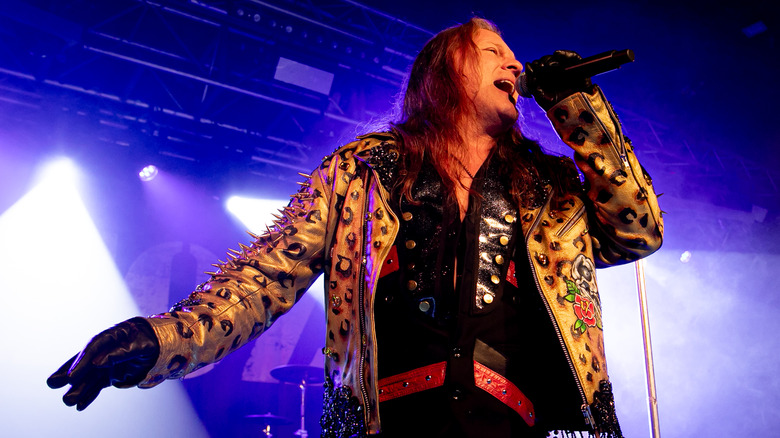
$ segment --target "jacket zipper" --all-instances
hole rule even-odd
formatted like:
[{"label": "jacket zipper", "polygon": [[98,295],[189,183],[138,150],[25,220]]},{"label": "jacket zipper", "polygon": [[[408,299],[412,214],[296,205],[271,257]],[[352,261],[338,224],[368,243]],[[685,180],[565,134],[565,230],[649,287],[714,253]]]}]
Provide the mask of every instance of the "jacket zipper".
[{"label": "jacket zipper", "polygon": [[[617,139],[612,139],[611,143],[613,148],[619,157],[624,168],[630,168],[627,156],[627,150],[625,145],[625,141],[623,137],[621,124],[620,124],[618,119],[611,106],[601,91],[599,89],[599,93],[606,107],[612,121],[615,127]],[[609,132],[603,122],[598,117],[594,117],[605,134]],[[592,113],[596,115],[596,111],[586,96],[583,99]]]},{"label": "jacket zipper", "polygon": [[[582,409],[584,414],[587,404],[587,398],[578,377],[571,357],[571,353],[566,346],[559,327],[548,302],[542,291],[533,262],[528,245],[529,240],[531,233],[537,226],[541,218],[541,213],[549,207],[552,197],[552,190],[548,194],[548,198],[545,204],[539,212],[532,225],[529,229],[529,234],[525,236],[526,252],[533,278],[539,294],[540,294],[546,310],[551,321],[557,337],[562,348],[566,352],[565,356],[568,364],[573,376],[583,403]],[[586,418],[586,421],[590,419]]]},{"label": "jacket zipper", "polygon": [[[606,106],[611,119],[616,128],[616,132],[619,138],[620,146],[619,154],[623,167],[627,169],[631,172],[631,175],[641,188],[642,186],[641,182],[644,177],[636,175],[635,168],[631,166],[628,160],[628,155],[624,137],[622,131],[622,126],[613,108],[606,99],[606,98],[600,88],[599,93]],[[590,109],[595,113],[592,106],[589,101],[585,99]],[[605,125],[596,117],[603,129]],[[655,213],[651,212],[654,220],[657,219]],[[613,142],[613,147],[617,148]]]},{"label": "jacket zipper", "polygon": [[[368,196],[366,192],[364,196],[363,216],[360,218],[363,222],[363,230],[362,228],[363,239],[360,270],[358,279],[359,303],[360,333],[360,351],[361,353],[359,365],[359,383],[361,394],[363,398],[364,414],[364,423],[368,429],[370,415],[370,407],[368,394],[365,381],[366,377],[365,362],[367,349],[366,348],[367,341],[366,336],[364,299],[365,291],[365,267],[367,262],[365,246],[367,242],[367,222],[365,218],[368,207]],[[366,176],[363,181],[367,192],[368,177]]]},{"label": "jacket zipper", "polygon": [[[364,423],[368,430],[371,415],[371,411],[368,394],[366,387],[366,378],[365,361],[367,349],[367,342],[365,320],[365,314],[366,310],[363,304],[365,293],[365,281],[364,281],[367,259],[365,245],[369,240],[367,227],[368,223],[366,216],[368,213],[368,187],[369,173],[373,175],[375,180],[379,179],[374,169],[359,157],[355,157],[356,161],[360,161],[367,166],[367,173],[363,180],[363,185],[366,192],[363,203],[363,227],[362,231],[363,237],[363,243],[361,259],[361,266],[359,271],[360,279],[358,287],[360,330],[361,354],[359,364],[359,383],[361,395],[363,397],[364,415]],[[388,215],[392,215],[391,210],[387,207],[387,203],[379,191],[378,196]],[[372,327],[372,344],[376,346],[375,332]],[[372,295],[370,306],[373,310],[373,305],[374,295]]]},{"label": "jacket zipper", "polygon": [[556,233],[556,237],[560,237],[567,233],[576,223],[583,215],[585,212],[585,205],[581,205],[569,219],[567,223]]}]

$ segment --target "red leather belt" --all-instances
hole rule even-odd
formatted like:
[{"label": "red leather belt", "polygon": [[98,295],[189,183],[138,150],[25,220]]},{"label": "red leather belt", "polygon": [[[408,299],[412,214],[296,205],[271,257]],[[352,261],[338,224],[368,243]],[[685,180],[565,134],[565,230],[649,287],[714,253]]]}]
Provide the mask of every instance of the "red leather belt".
[{"label": "red leather belt", "polygon": [[379,380],[378,385],[379,401],[381,402],[394,399],[403,396],[444,385],[446,370],[446,361],[437,363],[385,378]]},{"label": "red leather belt", "polygon": [[474,360],[474,369],[475,385],[484,390],[521,415],[528,426],[533,426],[536,420],[533,405],[529,399],[511,382],[507,378]]},{"label": "red leather belt", "polygon": [[[446,377],[446,361],[437,363],[385,378],[379,380],[378,385],[379,401],[382,402],[429,389],[435,388],[443,385]],[[474,381],[476,386],[487,392],[518,413],[529,426],[534,426],[536,419],[532,402],[511,382],[507,378],[474,360]]]}]

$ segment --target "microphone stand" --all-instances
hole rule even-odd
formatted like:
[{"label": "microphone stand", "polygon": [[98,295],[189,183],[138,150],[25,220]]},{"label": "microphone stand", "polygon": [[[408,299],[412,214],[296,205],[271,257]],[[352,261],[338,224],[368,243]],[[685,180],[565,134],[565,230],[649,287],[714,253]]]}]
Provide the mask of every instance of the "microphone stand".
[{"label": "microphone stand", "polygon": [[660,438],[660,428],[657,401],[655,378],[649,322],[649,315],[647,303],[647,297],[645,285],[644,262],[641,258],[635,262],[639,299],[640,313],[642,326],[646,373],[647,377],[647,385],[651,434],[652,438]]}]

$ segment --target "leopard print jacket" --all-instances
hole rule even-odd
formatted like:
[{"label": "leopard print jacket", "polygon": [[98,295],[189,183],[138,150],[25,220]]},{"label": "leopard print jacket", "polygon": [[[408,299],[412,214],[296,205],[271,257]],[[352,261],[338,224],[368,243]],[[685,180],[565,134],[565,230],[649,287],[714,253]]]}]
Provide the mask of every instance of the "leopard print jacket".
[{"label": "leopard print jacket", "polygon": [[[221,358],[259,336],[296,303],[321,273],[325,275],[327,334],[325,342],[326,400],[322,422],[323,436],[336,437],[379,433],[380,427],[377,387],[377,350],[373,316],[373,299],[378,277],[399,228],[399,219],[388,206],[387,184],[399,154],[389,134],[370,134],[333,152],[303,183],[273,224],[248,246],[240,244],[227,261],[219,263],[209,279],[169,312],[148,318],[160,341],[160,358],[139,387],[152,387],[166,379],[179,378]],[[534,209],[521,209],[518,214],[536,283],[550,314],[581,394],[583,411],[589,424],[603,436],[620,436],[611,396],[604,351],[600,301],[594,268],[630,262],[650,254],[661,246],[663,225],[651,179],[641,167],[610,105],[597,87],[592,94],[578,93],[562,101],[547,112],[561,138],[575,150],[575,162],[586,179],[582,194],[549,194],[546,204]]]}]

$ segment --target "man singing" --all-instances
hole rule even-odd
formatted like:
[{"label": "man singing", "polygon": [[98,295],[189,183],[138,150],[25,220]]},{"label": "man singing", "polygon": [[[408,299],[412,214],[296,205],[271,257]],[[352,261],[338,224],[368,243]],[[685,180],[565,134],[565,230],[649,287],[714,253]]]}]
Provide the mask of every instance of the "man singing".
[{"label": "man singing", "polygon": [[519,131],[516,82],[523,68],[491,22],[477,18],[436,34],[419,53],[410,71],[400,116],[382,133],[368,134],[334,152],[304,181],[272,228],[246,245],[168,313],[125,321],[95,336],[84,349],[49,378],[51,388],[72,385],[62,400],[84,410],[106,386],[150,388],[169,378],[179,378],[222,357],[257,337],[291,307],[322,272],[325,276],[327,334],[324,347],[326,380],[322,436],[345,437],[378,434],[382,437],[546,437],[550,431],[586,431],[597,436],[621,437],[605,362],[600,301],[594,268],[631,262],[654,252],[662,245],[663,223],[650,177],[644,171],[602,91],[588,80],[562,80],[552,73],[581,59],[573,52],[559,51],[527,65],[528,87],[564,142],[573,148],[583,183],[571,159],[548,155]]}]

